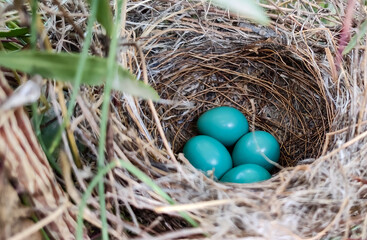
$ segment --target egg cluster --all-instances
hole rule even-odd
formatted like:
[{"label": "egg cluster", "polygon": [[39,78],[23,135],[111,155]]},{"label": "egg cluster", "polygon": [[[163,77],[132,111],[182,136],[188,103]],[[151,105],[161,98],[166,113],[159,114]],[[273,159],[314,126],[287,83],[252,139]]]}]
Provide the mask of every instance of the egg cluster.
[{"label": "egg cluster", "polygon": [[[200,135],[192,138],[185,144],[183,151],[184,155],[194,167],[202,171],[208,176],[212,175],[217,179],[223,182],[246,183],[250,183],[257,182],[269,179],[271,176],[269,172],[274,166],[272,162],[278,162],[280,153],[280,148],[278,142],[271,134],[264,131],[259,131],[249,132],[249,126],[246,117],[237,109],[230,107],[217,107],[206,112],[199,118],[197,124]],[[233,148],[232,155],[227,148]]]}]

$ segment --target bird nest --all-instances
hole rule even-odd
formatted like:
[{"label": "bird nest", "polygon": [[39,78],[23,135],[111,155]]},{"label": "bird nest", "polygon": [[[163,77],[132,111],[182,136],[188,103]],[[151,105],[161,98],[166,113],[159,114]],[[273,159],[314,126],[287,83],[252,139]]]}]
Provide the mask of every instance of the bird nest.
[{"label": "bird nest", "polygon": [[[365,217],[367,213],[366,201],[367,153],[365,98],[364,71],[356,71],[364,56],[355,49],[337,69],[333,60],[336,55],[334,35],[341,23],[339,12],[345,12],[345,2],[335,4],[341,11],[325,12],[324,8],[317,11],[317,4],[298,2],[292,8],[263,5],[274,22],[270,27],[260,27],[200,1],[163,0],[159,1],[134,1],[127,3],[126,36],[127,42],[119,50],[119,60],[140,78],[145,75],[161,97],[160,101],[152,104],[115,92],[112,97],[107,138],[107,158],[110,162],[117,158],[131,162],[149,177],[177,203],[172,208],[164,198],[126,169],[117,167],[105,177],[108,227],[109,233],[116,238],[161,239],[195,239],[199,238],[224,239],[244,238],[255,239],[319,239],[366,238],[367,232]],[[281,146],[280,166],[267,181],[251,184],[218,183],[193,168],[181,152],[186,140],[198,134],[195,122],[203,112],[218,106],[231,106],[240,110],[247,117],[251,130],[264,130],[274,134]],[[102,100],[100,88],[83,87],[71,125],[76,137],[88,150],[80,152],[84,166],[95,167],[99,137],[100,108]],[[48,27],[54,47],[72,51],[82,41],[74,34],[59,30],[55,23]],[[100,211],[97,192],[87,201],[94,214],[85,219],[95,227],[86,226],[90,238],[98,231]],[[84,192],[91,177],[86,168],[79,171],[74,165],[76,191]],[[93,40],[93,48],[97,54],[105,50],[97,31]],[[200,224],[192,228],[182,217],[182,211]],[[50,85],[49,91],[55,112],[60,112],[56,97]],[[46,17],[50,6],[40,4]],[[358,12],[355,19],[363,19],[364,13]],[[69,12],[75,11],[75,7],[67,5]]]},{"label": "bird nest", "polygon": [[[139,191],[129,195],[126,201],[138,208],[150,211],[144,221],[148,226],[161,216],[159,226],[153,234],[165,238],[198,238],[209,236],[213,239],[252,237],[263,237],[267,239],[298,239],[303,238],[318,239],[324,236],[355,236],[362,233],[360,222],[367,209],[360,205],[361,191],[363,187],[358,179],[362,179],[365,174],[356,158],[348,158],[356,148],[354,138],[359,135],[349,127],[349,90],[351,85],[348,74],[338,79],[331,75],[336,72],[330,54],[336,51],[329,31],[324,30],[324,35],[311,29],[306,30],[293,26],[299,33],[289,31],[292,27],[284,20],[284,26],[266,28],[247,23],[222,11],[197,3],[195,7],[186,1],[151,3],[149,7],[142,5],[135,8],[128,19],[137,36],[136,40],[144,52],[145,59],[141,57],[130,57],[130,67],[139,77],[147,71],[150,83],[157,91],[163,100],[155,105],[158,121],[148,104],[125,97],[121,108],[117,112],[124,126],[133,131],[132,140],[120,143],[121,149],[129,148],[128,158],[143,170],[177,202],[179,208],[171,208],[164,202],[149,194],[149,188],[139,183]],[[243,112],[249,120],[251,130],[264,130],[272,133],[281,144],[280,166],[270,180],[255,184],[224,184],[213,181],[191,166],[181,153],[186,140],[198,134],[195,122],[203,112],[217,106],[232,106]],[[192,228],[179,218],[179,209],[187,211],[200,224],[200,228]],[[137,56],[134,48],[122,49],[127,55]],[[143,207],[129,199],[139,198],[146,203]],[[117,95],[115,102],[121,102],[121,96]],[[360,124],[359,133],[365,128]],[[141,62],[146,62],[146,70]]]},{"label": "bird nest", "polygon": [[196,127],[196,121],[202,113],[212,108],[222,106],[232,106],[243,112],[250,122],[251,130],[262,130],[272,133],[277,139],[281,146],[280,165],[287,167],[296,165],[299,160],[310,158],[317,158],[321,154],[324,141],[333,119],[332,110],[324,91],[321,76],[311,62],[310,56],[291,47],[277,44],[270,44],[262,41],[243,46],[237,45],[231,46],[230,50],[216,46],[202,45],[190,51],[185,47],[171,51],[165,51],[149,59],[152,65],[151,70],[154,74],[155,86],[162,98],[169,99],[177,102],[178,107],[170,105],[159,106],[158,110],[168,139],[172,143],[174,152],[179,153],[188,139],[198,134]]}]

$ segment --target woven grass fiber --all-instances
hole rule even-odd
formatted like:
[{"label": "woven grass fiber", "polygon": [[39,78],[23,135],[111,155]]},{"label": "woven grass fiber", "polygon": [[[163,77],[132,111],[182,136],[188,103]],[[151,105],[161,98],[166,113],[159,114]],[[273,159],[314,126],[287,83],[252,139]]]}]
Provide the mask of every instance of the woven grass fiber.
[{"label": "woven grass fiber", "polygon": [[[358,45],[336,65],[338,41],[348,3],[341,0],[330,1],[330,8],[322,8],[319,1],[267,1],[263,6],[272,20],[268,27],[259,26],[201,1],[171,0],[137,1],[126,2],[125,30],[120,40],[118,61],[143,80],[145,72],[149,83],[157,90],[162,100],[150,106],[146,101],[116,92],[112,94],[107,153],[110,162],[115,158],[131,161],[177,202],[174,209],[149,187],[123,168],[115,168],[105,177],[109,232],[115,239],[303,239],[367,239],[367,151],[366,112],[367,94],[365,45]],[[203,112],[217,106],[232,106],[243,112],[249,121],[250,129],[270,131],[282,145],[280,165],[269,181],[253,184],[223,184],[206,177],[191,166],[182,154],[183,145],[191,137],[197,135],[196,121]],[[71,125],[76,137],[88,150],[81,153],[84,170],[74,169],[76,190],[83,193],[95,170],[99,134],[100,108],[102,101],[102,89],[82,87]],[[78,51],[83,41],[53,2],[41,1],[40,12],[48,21],[45,26],[55,51]],[[78,27],[84,29],[86,12],[82,5],[67,1],[62,4]],[[96,27],[91,49],[95,55],[104,55],[106,47],[101,28]],[[353,35],[366,17],[364,6],[357,1],[351,30]],[[180,217],[178,210],[185,211],[200,224],[194,229]],[[96,191],[87,203],[94,213],[99,216],[98,196]],[[48,83],[48,96],[57,112],[61,112],[52,85]],[[100,230],[92,224],[88,229],[91,238]]]}]

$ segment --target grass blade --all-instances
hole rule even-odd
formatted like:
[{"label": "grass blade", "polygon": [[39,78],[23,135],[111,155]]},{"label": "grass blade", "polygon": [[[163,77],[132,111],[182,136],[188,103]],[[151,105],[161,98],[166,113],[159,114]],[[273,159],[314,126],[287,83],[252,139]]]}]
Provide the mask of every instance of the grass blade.
[{"label": "grass blade", "polygon": [[[112,33],[113,21],[113,17],[111,9],[108,0],[99,0],[98,3],[98,10],[96,14],[97,21],[105,28],[107,35],[111,37]],[[89,3],[91,3],[91,0],[88,0]]]},{"label": "grass blade", "polygon": [[50,147],[48,151],[51,155],[60,143],[62,133],[68,124],[69,118],[72,114],[74,110],[77,96],[79,92],[80,85],[81,85],[85,70],[85,66],[88,58],[88,51],[91,44],[92,37],[93,31],[93,27],[96,17],[98,6],[98,0],[90,0],[91,9],[89,18],[88,19],[87,26],[86,30],[87,34],[84,41],[82,51],[79,58],[77,68],[73,80],[73,91],[69,100],[69,104],[65,118],[62,124],[60,129],[57,134]]},{"label": "grass blade", "polygon": [[[81,54],[55,53],[43,52],[28,50],[7,53],[0,50],[0,66],[6,67],[10,69],[21,71],[30,74],[39,74],[46,78],[54,78],[60,81],[74,82],[78,64],[81,57]],[[141,97],[147,99],[158,100],[159,96],[154,89],[140,81],[137,81],[136,77],[127,70],[120,67],[118,67],[117,73],[112,84],[113,89],[125,92],[135,96]],[[88,56],[83,70],[83,74],[81,79],[81,83],[92,85],[102,85],[108,74],[107,67],[107,60],[103,58]]]},{"label": "grass blade", "polygon": [[35,50],[37,46],[37,19],[38,17],[37,12],[38,4],[38,0],[31,0],[32,19],[31,26],[31,37],[30,41],[32,50]]},{"label": "grass blade", "polygon": [[29,29],[27,28],[15,28],[17,29],[12,29],[8,31],[6,31],[0,32],[0,38],[4,38],[19,37],[23,37],[28,35],[29,33]]},{"label": "grass blade", "polygon": [[[113,86],[114,79],[117,72],[117,65],[116,58],[117,50],[118,38],[120,34],[121,24],[122,6],[123,0],[117,0],[117,5],[115,13],[116,17],[114,26],[112,28],[110,48],[109,49],[107,63],[107,77],[105,86],[104,91],[102,109],[101,113],[100,136],[98,150],[98,172],[102,171],[105,165],[105,150],[107,131],[107,124],[109,116],[109,110],[111,90]],[[107,230],[108,225],[107,224],[106,209],[105,194],[104,183],[101,179],[98,184],[98,190],[100,207],[101,211],[100,216],[102,224],[102,240],[108,240],[109,238]],[[100,0],[99,3],[106,2],[106,0]]]},{"label": "grass blade", "polygon": [[354,35],[345,48],[342,53],[344,55],[348,54],[357,44],[364,36],[366,34],[367,30],[367,20],[365,20],[361,25],[358,33]]},{"label": "grass blade", "polygon": [[231,1],[225,0],[206,0],[211,2],[215,5],[221,7],[230,11],[234,13],[236,13],[243,17],[250,19],[261,24],[266,25],[269,23],[269,19],[266,14],[264,10],[260,7],[256,1],[252,0],[229,0]]},{"label": "grass blade", "polygon": [[2,42],[0,41],[2,44],[5,50],[6,49],[8,51],[16,51],[22,48],[22,46],[16,43],[12,42]]}]

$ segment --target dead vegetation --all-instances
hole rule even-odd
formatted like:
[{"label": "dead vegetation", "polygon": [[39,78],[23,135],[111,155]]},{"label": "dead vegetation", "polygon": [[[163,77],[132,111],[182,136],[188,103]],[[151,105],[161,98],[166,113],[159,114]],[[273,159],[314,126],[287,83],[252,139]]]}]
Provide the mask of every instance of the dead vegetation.
[{"label": "dead vegetation", "polygon": [[[116,92],[112,94],[107,151],[109,161],[118,158],[131,162],[151,178],[177,202],[177,208],[172,207],[149,187],[123,168],[115,168],[105,177],[109,229],[110,235],[117,239],[150,239],[196,239],[200,238],[223,239],[245,238],[252,239],[367,239],[366,217],[367,143],[365,104],[367,100],[365,75],[366,59],[364,46],[359,46],[344,58],[340,69],[334,67],[338,37],[346,9],[345,1],[333,1],[334,9],[324,9],[315,1],[275,2],[264,5],[273,21],[269,27],[258,26],[199,1],[171,0],[147,1],[130,1],[126,2],[125,30],[121,38],[118,59],[122,66],[128,67],[142,80],[146,70],[149,82],[158,92],[163,100],[154,104],[158,119],[147,102]],[[191,136],[196,135],[195,122],[201,113],[213,107],[225,105],[233,106],[241,110],[248,118],[252,129],[260,129],[272,132],[281,144],[281,170],[266,182],[248,185],[222,184],[207,178],[193,168],[181,154],[182,146]],[[71,122],[76,138],[89,149],[81,155],[84,169],[77,169],[71,160],[74,187],[72,193],[67,189],[73,201],[84,192],[93,174],[99,136],[100,107],[102,100],[101,89],[83,87],[77,101],[78,105]],[[56,51],[79,51],[82,40],[75,25],[83,31],[88,12],[84,5],[65,2],[61,11],[53,1],[41,1],[40,10],[47,21],[45,29]],[[99,202],[95,191],[88,203],[94,214],[84,219],[95,227],[87,227],[90,238],[98,236]],[[92,50],[95,54],[104,56],[108,45],[104,39],[100,28],[96,28]],[[61,111],[53,83],[49,82],[46,94],[57,114]],[[178,214],[178,209],[186,211],[201,225],[192,229]],[[358,5],[352,27],[357,28],[366,15],[364,9]],[[135,47],[123,43],[136,43],[144,54],[143,58]]]}]

